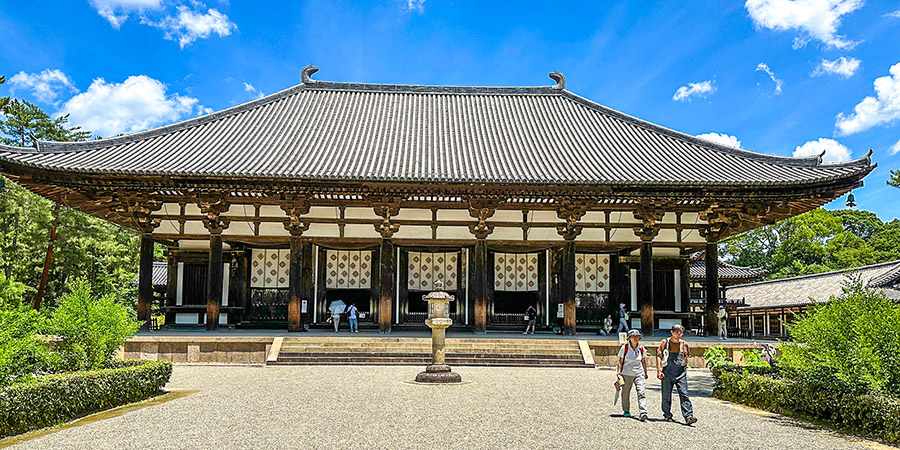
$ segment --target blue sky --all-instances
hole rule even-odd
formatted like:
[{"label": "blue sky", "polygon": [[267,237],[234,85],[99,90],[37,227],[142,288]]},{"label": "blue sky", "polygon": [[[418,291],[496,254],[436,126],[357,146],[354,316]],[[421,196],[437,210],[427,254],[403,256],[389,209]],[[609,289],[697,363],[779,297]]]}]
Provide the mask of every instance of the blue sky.
[{"label": "blue sky", "polygon": [[[318,79],[380,83],[475,85],[551,85],[547,73],[556,69],[566,74],[568,90],[621,111],[693,135],[716,133],[748,150],[781,155],[825,152],[828,160],[862,157],[870,147],[879,166],[856,192],[858,205],[888,220],[900,216],[899,190],[885,185],[889,169],[900,167],[900,2],[851,0],[773,0],[669,2],[504,2],[419,0],[385,0],[380,2],[163,0],[66,0],[55,2],[5,2],[0,8],[0,72],[9,79],[0,92],[33,101],[51,113],[70,113],[72,121],[105,136],[157,126],[237,104],[299,84],[302,65],[319,65]],[[829,207],[843,207],[843,198]]]}]

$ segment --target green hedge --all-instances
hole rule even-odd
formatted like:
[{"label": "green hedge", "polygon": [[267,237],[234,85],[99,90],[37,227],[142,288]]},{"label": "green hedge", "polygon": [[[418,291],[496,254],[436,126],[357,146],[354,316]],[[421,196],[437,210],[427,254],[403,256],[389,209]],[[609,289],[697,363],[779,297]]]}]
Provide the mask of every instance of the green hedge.
[{"label": "green hedge", "polygon": [[832,423],[893,444],[900,444],[900,400],[884,395],[854,394],[852,387],[835,380],[830,382],[779,378],[735,370],[724,370],[716,373],[716,386],[713,392],[715,397],[786,415],[796,415],[827,420]]},{"label": "green hedge", "polygon": [[109,368],[43,376],[28,382],[15,384],[0,388],[0,437],[19,434],[29,431],[59,424],[90,414],[159,395],[172,374],[172,363],[167,361],[114,361]]}]

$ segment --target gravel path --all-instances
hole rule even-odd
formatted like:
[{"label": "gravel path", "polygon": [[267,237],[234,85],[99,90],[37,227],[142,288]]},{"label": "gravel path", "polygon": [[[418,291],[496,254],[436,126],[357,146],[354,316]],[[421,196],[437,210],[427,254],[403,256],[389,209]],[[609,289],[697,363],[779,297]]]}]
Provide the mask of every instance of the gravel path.
[{"label": "gravel path", "polygon": [[457,386],[427,386],[403,384],[420,370],[414,367],[231,367],[177,366],[168,388],[199,389],[198,393],[101,421],[62,430],[12,447],[18,449],[42,449],[255,448],[416,449],[424,447],[470,449],[521,448],[746,449],[750,448],[829,449],[862,448],[864,443],[821,430],[809,429],[709,398],[711,378],[706,371],[689,373],[698,423],[692,427],[661,421],[659,383],[650,379],[648,398],[651,420],[646,423],[622,417],[620,408],[612,406],[612,370],[459,367],[464,379],[474,383]]}]

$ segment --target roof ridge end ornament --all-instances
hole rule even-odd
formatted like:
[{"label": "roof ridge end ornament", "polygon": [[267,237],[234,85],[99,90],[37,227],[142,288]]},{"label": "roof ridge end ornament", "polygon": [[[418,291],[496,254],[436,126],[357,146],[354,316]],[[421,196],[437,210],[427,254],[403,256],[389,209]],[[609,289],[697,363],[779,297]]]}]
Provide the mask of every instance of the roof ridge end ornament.
[{"label": "roof ridge end ornament", "polygon": [[301,71],[301,84],[313,84],[317,82],[310,77],[320,69],[315,66],[311,65],[305,65]]},{"label": "roof ridge end ornament", "polygon": [[556,82],[556,85],[552,86],[551,89],[558,90],[565,90],[566,86],[566,78],[561,72],[557,71],[552,72],[547,75]]}]

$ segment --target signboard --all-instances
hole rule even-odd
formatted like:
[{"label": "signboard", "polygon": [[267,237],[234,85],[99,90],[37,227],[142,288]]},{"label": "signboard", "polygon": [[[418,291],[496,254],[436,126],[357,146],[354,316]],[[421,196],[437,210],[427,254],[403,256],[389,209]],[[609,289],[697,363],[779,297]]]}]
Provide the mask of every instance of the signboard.
[{"label": "signboard", "polygon": [[559,303],[558,306],[557,314],[557,318],[564,318],[564,305],[563,303]]},{"label": "signboard", "polygon": [[307,309],[308,301],[306,300],[302,300],[301,303],[301,313],[307,313]]}]

